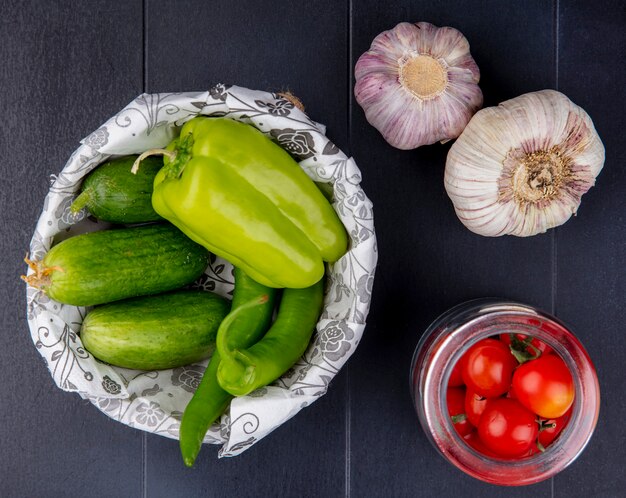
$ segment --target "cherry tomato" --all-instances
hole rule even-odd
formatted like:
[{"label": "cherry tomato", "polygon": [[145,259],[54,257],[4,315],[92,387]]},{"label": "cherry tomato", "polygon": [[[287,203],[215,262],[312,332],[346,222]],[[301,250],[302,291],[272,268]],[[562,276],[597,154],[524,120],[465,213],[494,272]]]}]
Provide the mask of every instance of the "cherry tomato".
[{"label": "cherry tomato", "polygon": [[449,387],[446,392],[446,400],[449,414],[452,420],[454,427],[458,434],[462,437],[470,433],[474,428],[470,423],[465,413],[464,403],[465,399],[465,388],[459,387]]},{"label": "cherry tomato", "polygon": [[518,364],[507,346],[501,341],[489,338],[481,340],[469,348],[463,359],[463,379],[467,387],[471,389],[478,394],[485,397],[497,397],[507,392],[510,386],[513,371]]},{"label": "cherry tomato", "polygon": [[554,419],[563,416],[572,405],[575,391],[572,375],[564,361],[558,356],[550,354],[525,363],[519,366],[513,375],[512,386],[516,396],[520,403],[541,417],[548,419]]},{"label": "cherry tomato", "polygon": [[571,416],[571,407],[564,416],[554,419],[542,420],[538,436],[538,442],[544,449],[550,445],[556,438],[567,424]]},{"label": "cherry tomato", "polygon": [[486,406],[488,399],[477,394],[470,389],[467,389],[465,399],[465,412],[470,422],[473,426],[478,427],[481,416]]},{"label": "cherry tomato", "polygon": [[463,358],[456,362],[452,370],[449,378],[448,387],[454,387],[463,386],[464,384],[462,376],[462,370]]},{"label": "cherry tomato", "polygon": [[483,443],[478,434],[477,431],[473,431],[464,437],[464,441],[470,446],[478,452],[486,456],[501,458],[500,456],[492,451]]},{"label": "cherry tomato", "polygon": [[522,334],[500,334],[500,340],[508,346],[514,345],[512,346],[520,351],[524,351],[529,354],[532,358],[536,358],[542,355],[546,355],[553,352],[552,348],[542,341],[533,337]]},{"label": "cherry tomato", "polygon": [[498,398],[490,401],[482,414],[478,428],[478,434],[481,440],[491,451],[503,457],[519,457],[527,454],[537,438],[538,426],[534,414],[515,400],[507,398]]},{"label": "cherry tomato", "polygon": [[520,456],[521,458],[526,457],[528,457],[536,454],[541,453],[541,451],[535,442],[524,454]]}]

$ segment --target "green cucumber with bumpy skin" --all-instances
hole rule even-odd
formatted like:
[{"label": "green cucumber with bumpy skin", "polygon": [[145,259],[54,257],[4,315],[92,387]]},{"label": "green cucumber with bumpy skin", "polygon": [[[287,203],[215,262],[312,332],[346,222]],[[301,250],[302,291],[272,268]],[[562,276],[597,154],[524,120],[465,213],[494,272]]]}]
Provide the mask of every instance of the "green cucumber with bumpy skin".
[{"label": "green cucumber with bumpy skin", "polygon": [[126,228],[103,230],[74,236],[61,242],[52,248],[41,261],[26,261],[34,272],[23,279],[30,285],[44,292],[51,298],[62,303],[78,306],[91,306],[133,297],[160,293],[180,288],[192,282],[200,276],[208,265],[210,255],[206,249],[192,241],[173,225],[165,223]]},{"label": "green cucumber with bumpy skin", "polygon": [[158,295],[135,298],[99,306],[88,313],[81,326],[80,338],[85,349],[98,359],[110,364],[126,368],[145,370],[156,370],[180,367],[208,358],[214,350],[217,330],[230,308],[230,302],[214,293],[196,290],[183,290]]},{"label": "green cucumber with bumpy skin", "polygon": [[154,178],[163,165],[162,157],[151,157],[142,162],[142,169],[136,174],[131,173],[132,165],[138,156],[125,156],[107,162],[100,165],[85,177],[81,186],[81,192],[71,205],[71,211],[75,213],[86,207],[91,214],[101,220],[121,224],[126,224],[156,221],[162,219],[154,210],[151,202]]}]

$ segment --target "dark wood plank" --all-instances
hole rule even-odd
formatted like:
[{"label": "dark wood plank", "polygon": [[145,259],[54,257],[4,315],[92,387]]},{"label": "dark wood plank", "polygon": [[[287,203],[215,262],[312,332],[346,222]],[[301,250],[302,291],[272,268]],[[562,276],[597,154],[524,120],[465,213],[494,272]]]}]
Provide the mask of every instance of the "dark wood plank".
[{"label": "dark wood plank", "polygon": [[327,134],[339,148],[347,151],[348,61],[347,2],[320,1],[310,4],[302,0],[287,3],[277,8],[251,0],[232,2],[221,0],[212,2],[190,1],[175,5],[147,0],[147,92],[162,92],[205,90],[217,83],[231,84],[264,91],[290,91],[302,100],[309,117],[327,126]]},{"label": "dark wood plank", "polygon": [[[624,119],[619,96],[624,83],[625,15],[621,1],[488,2],[375,2],[371,0],[272,3],[248,1],[122,2],[7,2],[1,3],[0,53],[2,57],[0,111],[5,119],[0,141],[0,230],[0,295],[3,305],[0,314],[0,418],[4,437],[0,452],[0,495],[5,496],[499,496],[621,496],[626,485],[623,471],[626,405],[620,396],[626,352],[620,328],[625,319],[625,170],[619,156]],[[48,187],[48,176],[59,171],[80,139],[142,91],[169,91],[202,90],[219,81],[266,90],[290,90],[303,99],[312,118],[328,125],[328,135],[344,150],[353,154],[364,175],[363,186],[374,203],[380,256],[372,309],[363,342],[327,395],[239,457],[217,460],[217,447],[205,447],[194,470],[183,467],[175,441],[133,430],[109,419],[77,396],[57,390],[31,341],[25,317],[25,291],[18,277],[25,269],[22,260]],[[442,184],[447,146],[431,146],[407,153],[392,149],[367,122],[351,95],[350,69],[377,33],[407,19],[457,27],[468,37],[481,72],[486,106],[528,91],[557,87],[590,113],[605,143],[608,160],[595,188],[585,196],[578,217],[552,233],[527,239],[486,239],[471,234],[457,221]],[[552,309],[575,329],[596,363],[604,396],[599,426],[588,448],[571,467],[550,482],[519,489],[498,488],[470,479],[446,463],[428,444],[412,408],[407,383],[410,358],[423,329],[441,312],[462,300],[496,294]],[[144,2],[147,14],[147,79],[143,78],[142,34]],[[553,34],[558,27],[558,65]]]},{"label": "dark wood plank", "polygon": [[0,492],[3,496],[139,496],[141,489],[142,434],[112,421],[77,395],[61,392],[56,386],[31,340],[26,317],[25,287],[18,277],[26,270],[22,260],[27,249],[49,185],[49,175],[58,173],[79,141],[141,91],[141,1],[116,3],[114,7],[100,2],[21,2],[9,0],[1,4],[0,52],[2,56],[0,111],[3,118],[3,131],[0,135],[0,150],[4,151],[0,165],[0,228],[4,235],[0,239],[1,312],[0,411],[3,439],[0,449]]},{"label": "dark wood plank", "polygon": [[217,454],[219,446],[205,445],[193,468],[187,468],[183,465],[177,441],[148,435],[147,448],[147,478],[146,489],[148,496],[168,498],[173,496],[198,497],[205,496],[229,498],[235,496],[246,498],[255,498],[261,496],[320,496],[337,497],[344,496],[344,472],[345,438],[344,409],[346,380],[341,373],[333,382],[327,394],[242,454],[235,457],[219,459]]},{"label": "dark wood plank", "polygon": [[[205,90],[219,82],[268,91],[290,90],[303,101],[311,118],[328,125],[327,135],[342,149],[347,143],[348,52],[346,3],[329,1],[312,3],[303,1],[283,3],[279,6],[253,1],[231,2],[227,1],[171,3],[150,1],[147,5],[147,90],[154,92]],[[243,454],[234,458],[217,460],[217,447],[205,446],[194,469],[186,469],[182,464],[177,441],[148,436],[147,491],[150,496],[340,496],[344,494],[345,420],[346,381],[344,375],[338,375],[325,396]]]},{"label": "dark wood plank", "polygon": [[626,78],[624,55],[626,51],[626,11],[623,1],[588,2],[580,1],[560,2],[559,17],[559,89],[590,114],[606,148],[606,163],[594,187],[584,196],[577,217],[558,230],[557,244],[558,264],[556,309],[560,317],[572,326],[595,362],[600,382],[602,401],[597,429],[586,450],[571,467],[555,478],[555,496],[621,496],[626,488],[626,477],[624,473],[626,431],[623,421],[626,416],[626,404],[623,397],[626,344],[623,339],[626,316],[626,171],[621,151],[623,147],[623,131],[626,126],[622,99]]},{"label": "dark wood plank", "polygon": [[[489,239],[472,234],[458,222],[443,185],[443,172],[448,146],[435,145],[412,151],[399,151],[388,146],[376,130],[367,124],[362,110],[355,101],[352,106],[351,149],[363,173],[364,187],[373,200],[380,258],[368,328],[350,369],[351,421],[351,496],[358,496],[550,496],[550,481],[524,489],[505,489],[487,485],[469,477],[445,462],[429,444],[419,424],[411,402],[408,385],[410,361],[416,344],[428,324],[449,307],[471,298],[497,296],[515,299],[549,309],[551,305],[551,234],[526,239],[507,237]],[[402,21],[427,21],[439,26],[452,26],[463,32],[470,42],[472,53],[481,70],[481,84],[487,106],[526,92],[554,86],[552,6],[545,2],[396,2],[359,1],[354,3],[352,22],[353,41],[352,65],[367,48],[376,35]]]}]

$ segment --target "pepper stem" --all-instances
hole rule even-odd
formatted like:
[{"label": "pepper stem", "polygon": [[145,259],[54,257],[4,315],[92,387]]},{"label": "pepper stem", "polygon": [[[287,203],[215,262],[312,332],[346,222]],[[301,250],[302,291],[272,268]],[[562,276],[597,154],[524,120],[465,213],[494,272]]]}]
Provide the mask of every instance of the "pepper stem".
[{"label": "pepper stem", "polygon": [[137,174],[139,167],[140,163],[146,158],[153,155],[159,155],[166,156],[170,162],[175,160],[177,156],[176,152],[161,148],[154,148],[146,151],[141,154],[135,161],[131,169],[131,174]]}]

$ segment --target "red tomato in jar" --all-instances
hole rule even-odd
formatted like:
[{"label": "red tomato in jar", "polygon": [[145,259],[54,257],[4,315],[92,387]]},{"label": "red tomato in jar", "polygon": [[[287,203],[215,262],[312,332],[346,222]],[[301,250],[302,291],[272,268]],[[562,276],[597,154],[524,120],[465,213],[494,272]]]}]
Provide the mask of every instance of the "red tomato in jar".
[{"label": "red tomato in jar", "polygon": [[465,399],[465,412],[470,422],[473,426],[478,427],[481,416],[486,406],[488,399],[477,394],[470,389],[467,389]]},{"label": "red tomato in jar", "polygon": [[554,441],[569,421],[572,412],[571,407],[564,416],[558,418],[542,421],[538,436],[538,443],[545,449]]},{"label": "red tomato in jar", "polygon": [[483,443],[478,434],[477,431],[473,431],[464,437],[464,441],[471,447],[478,452],[486,456],[492,457],[501,458],[501,457],[492,451]]},{"label": "red tomato in jar", "polygon": [[536,441],[526,452],[519,457],[518,458],[530,457],[536,454],[541,453],[541,451],[537,445]]},{"label": "red tomato in jar", "polygon": [[465,413],[465,388],[459,387],[449,387],[446,392],[446,400],[448,411],[456,431],[462,437],[468,434],[474,430],[474,428],[470,423]]},{"label": "red tomato in jar", "polygon": [[507,398],[498,398],[490,401],[482,414],[478,428],[478,435],[488,449],[503,457],[518,457],[525,456],[533,445],[537,437],[538,427],[534,414],[515,400]]},{"label": "red tomato in jar", "polygon": [[551,353],[553,349],[545,343],[536,338],[522,334],[500,334],[500,340],[508,346],[514,345],[513,346],[521,351],[525,351],[534,358]]},{"label": "red tomato in jar", "polygon": [[513,372],[518,363],[504,343],[498,340],[489,338],[479,341],[468,349],[463,358],[463,379],[467,387],[483,397],[496,397],[506,393],[509,389]]},{"label": "red tomato in jar", "polygon": [[463,358],[456,362],[450,374],[448,383],[448,387],[454,387],[463,386],[464,384],[462,376],[462,370]]},{"label": "red tomato in jar", "polygon": [[516,397],[520,403],[541,417],[548,419],[554,419],[563,416],[573,404],[575,390],[573,378],[566,364],[559,356],[551,354],[525,363],[519,366],[513,375],[512,386]]}]

